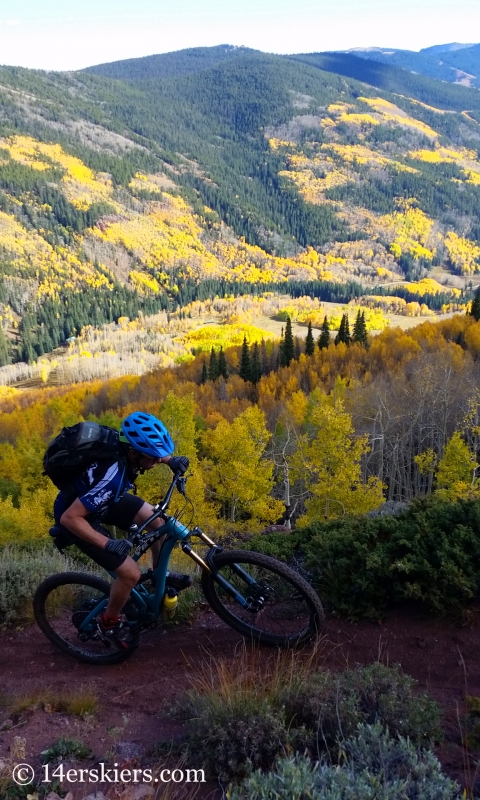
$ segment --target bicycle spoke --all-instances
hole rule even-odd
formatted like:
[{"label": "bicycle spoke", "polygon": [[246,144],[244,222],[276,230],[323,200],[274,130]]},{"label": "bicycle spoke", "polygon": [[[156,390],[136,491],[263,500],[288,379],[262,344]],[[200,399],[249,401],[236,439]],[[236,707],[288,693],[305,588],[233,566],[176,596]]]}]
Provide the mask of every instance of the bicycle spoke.
[{"label": "bicycle spoke", "polygon": [[46,636],[58,647],[83,661],[94,663],[114,663],[127,657],[122,647],[111,641],[106,641],[99,632],[95,619],[97,609],[104,609],[110,588],[109,584],[102,580],[94,577],[77,573],[63,573],[46,580],[37,590],[34,600],[34,608],[37,621]]},{"label": "bicycle spoke", "polygon": [[[204,593],[213,609],[229,624],[242,633],[266,644],[274,644],[280,646],[291,646],[308,641],[316,635],[321,625],[323,613],[319,599],[305,581],[287,566],[265,556],[246,552],[224,552],[215,557],[216,574],[224,580],[219,582],[208,576],[203,579]],[[227,580],[233,591],[229,591],[223,582]],[[243,605],[234,595],[243,597]]]}]

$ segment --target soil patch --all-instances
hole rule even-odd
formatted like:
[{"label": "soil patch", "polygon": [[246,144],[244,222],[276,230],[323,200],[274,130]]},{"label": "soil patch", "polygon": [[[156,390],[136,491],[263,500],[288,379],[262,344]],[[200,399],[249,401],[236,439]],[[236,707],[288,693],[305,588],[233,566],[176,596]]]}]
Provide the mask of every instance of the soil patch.
[{"label": "soil patch", "polygon": [[[84,720],[40,709],[20,715],[9,729],[0,731],[0,760],[7,759],[15,735],[26,739],[25,761],[38,765],[40,753],[62,737],[80,739],[92,749],[94,761],[123,758],[131,752],[147,767],[153,766],[149,751],[159,740],[182,739],[182,725],[166,716],[166,706],[189,686],[189,676],[209,657],[235,659],[235,649],[242,639],[208,610],[203,610],[192,626],[183,625],[166,630],[161,627],[144,635],[138,651],[124,664],[106,667],[81,664],[55,649],[33,624],[20,631],[0,631],[0,658],[1,692],[8,697],[28,694],[46,688],[63,694],[79,684],[93,688],[99,697],[99,711],[92,719]],[[470,753],[470,765],[466,765],[459,721],[464,713],[466,694],[480,698],[480,668],[478,657],[480,642],[480,611],[478,607],[472,609],[466,626],[460,627],[450,620],[420,616],[414,607],[395,610],[380,624],[367,621],[351,622],[330,617],[326,626],[322,646],[324,666],[338,671],[357,664],[366,665],[378,660],[387,664],[397,664],[440,704],[444,712],[445,741],[438,751],[444,770],[465,785],[471,783],[479,753]],[[198,797],[220,798],[222,793],[213,786],[203,787]],[[0,709],[0,726],[8,717],[8,708]],[[89,793],[72,787],[75,800]],[[272,651],[264,647],[265,658]]]}]

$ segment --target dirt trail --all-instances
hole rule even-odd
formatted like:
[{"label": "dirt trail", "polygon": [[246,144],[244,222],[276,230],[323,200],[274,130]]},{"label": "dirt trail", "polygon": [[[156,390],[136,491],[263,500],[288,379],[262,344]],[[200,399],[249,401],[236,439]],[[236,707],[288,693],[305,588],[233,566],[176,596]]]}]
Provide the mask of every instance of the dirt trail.
[{"label": "dirt trail", "polygon": [[[167,717],[165,705],[189,686],[189,677],[199,664],[210,658],[235,658],[235,648],[242,639],[209,611],[203,611],[192,626],[183,625],[166,631],[160,628],[145,635],[137,652],[124,664],[106,667],[80,664],[55,649],[34,625],[19,631],[1,631],[0,636],[0,661],[1,693],[8,696],[25,694],[47,688],[62,693],[78,683],[94,688],[99,698],[99,710],[93,720],[83,721],[61,714],[37,710],[13,720],[14,727],[0,732],[0,760],[8,757],[10,745],[14,736],[26,738],[26,760],[38,761],[38,754],[61,737],[81,739],[91,747],[97,760],[104,759],[106,753],[122,752],[126,743],[140,754],[144,765],[148,766],[148,749],[160,740],[182,738],[181,724]],[[465,693],[480,697],[480,609],[473,609],[468,627],[459,627],[447,620],[435,620],[417,615],[412,607],[392,612],[382,624],[365,621],[352,623],[332,618],[328,620],[322,645],[325,667],[341,670],[348,665],[372,663],[377,660],[391,664],[398,663],[444,708],[446,739],[439,752],[444,769],[454,777],[464,780],[464,761],[457,715],[463,712]],[[0,728],[8,712],[0,709]]]}]

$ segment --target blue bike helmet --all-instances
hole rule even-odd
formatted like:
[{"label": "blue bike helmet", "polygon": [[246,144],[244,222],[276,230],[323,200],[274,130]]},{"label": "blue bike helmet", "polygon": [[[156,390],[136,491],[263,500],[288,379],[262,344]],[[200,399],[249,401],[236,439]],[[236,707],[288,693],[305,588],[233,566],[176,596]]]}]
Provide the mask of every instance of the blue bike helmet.
[{"label": "blue bike helmet", "polygon": [[174,448],[174,444],[166,428],[161,421],[152,415],[142,412],[134,412],[124,419],[119,437],[120,441],[128,444],[136,450],[149,456],[156,458],[172,455]]}]

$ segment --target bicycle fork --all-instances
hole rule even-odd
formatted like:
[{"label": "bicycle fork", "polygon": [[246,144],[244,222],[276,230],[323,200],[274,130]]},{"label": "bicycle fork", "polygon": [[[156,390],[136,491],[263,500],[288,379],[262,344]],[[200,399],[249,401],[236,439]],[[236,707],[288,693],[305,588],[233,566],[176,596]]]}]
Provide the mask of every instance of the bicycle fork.
[{"label": "bicycle fork", "polygon": [[[223,548],[213,542],[200,528],[196,527],[192,532],[208,545],[210,545],[210,549],[207,554],[205,560],[195,552],[189,542],[184,542],[181,546],[183,551],[188,555],[203,569],[211,573],[214,580],[226,591],[229,596],[245,609],[257,613],[261,610],[266,599],[266,587],[262,587],[262,594],[254,599],[248,599],[235,589],[230,582],[217,572],[214,563],[214,556],[218,553],[222,552]],[[232,571],[250,587],[258,587],[258,583],[241,567],[234,563],[231,567]]]}]

